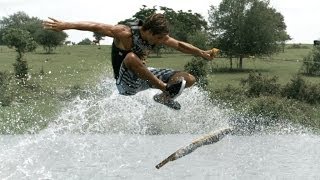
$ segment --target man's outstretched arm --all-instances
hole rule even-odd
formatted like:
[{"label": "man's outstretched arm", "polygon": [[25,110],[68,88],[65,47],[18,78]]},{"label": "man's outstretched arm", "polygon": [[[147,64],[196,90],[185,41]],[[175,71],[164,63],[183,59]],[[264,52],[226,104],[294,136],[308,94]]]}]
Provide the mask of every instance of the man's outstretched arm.
[{"label": "man's outstretched arm", "polygon": [[167,37],[166,40],[163,41],[163,44],[173,48],[179,51],[187,54],[191,54],[202,57],[209,60],[212,60],[215,54],[214,53],[212,50],[202,50],[196,47],[191,44],[181,41],[175,39],[171,37]]},{"label": "man's outstretched arm", "polygon": [[53,18],[48,18],[51,20],[43,21],[43,27],[46,29],[54,30],[56,31],[60,31],[72,29],[79,30],[87,31],[98,32],[105,35],[110,37],[114,37],[114,30],[115,26],[107,24],[94,22],[85,21],[75,22],[68,22],[57,20]]}]

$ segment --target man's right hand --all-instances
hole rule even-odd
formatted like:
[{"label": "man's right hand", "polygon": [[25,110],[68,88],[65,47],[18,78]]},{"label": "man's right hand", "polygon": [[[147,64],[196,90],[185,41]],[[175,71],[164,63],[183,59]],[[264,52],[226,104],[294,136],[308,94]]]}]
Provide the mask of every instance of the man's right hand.
[{"label": "man's right hand", "polygon": [[220,49],[214,48],[212,50],[211,48],[211,53],[209,54],[213,57],[215,57],[220,53]]}]

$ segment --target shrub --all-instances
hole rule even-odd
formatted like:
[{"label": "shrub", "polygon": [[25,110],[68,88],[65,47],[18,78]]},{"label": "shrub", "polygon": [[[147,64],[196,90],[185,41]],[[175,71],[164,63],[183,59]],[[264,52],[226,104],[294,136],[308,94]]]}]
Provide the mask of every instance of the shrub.
[{"label": "shrub", "polygon": [[306,102],[312,104],[320,103],[320,85],[312,84],[309,83],[304,80],[301,76],[297,75],[293,77],[289,83],[285,85],[283,89],[281,91],[282,96],[291,99],[295,99]]},{"label": "shrub", "polygon": [[277,83],[278,77],[274,76],[273,77],[263,76],[261,73],[251,72],[248,77],[247,79],[242,79],[241,82],[242,85],[245,89],[247,96],[252,97],[258,97],[261,95],[274,95],[279,93],[280,88],[280,84]]},{"label": "shrub", "polygon": [[314,47],[314,48],[307,56],[303,58],[303,64],[301,69],[303,70],[305,74],[310,75],[316,76],[320,76],[320,47]]},{"label": "shrub", "polygon": [[9,106],[11,104],[12,100],[12,96],[9,90],[9,86],[11,78],[9,74],[4,72],[0,72],[0,106]]},{"label": "shrub", "polygon": [[206,87],[208,83],[207,76],[208,72],[207,71],[207,63],[208,61],[198,57],[194,57],[191,61],[186,64],[184,68],[185,68],[185,72],[186,71],[193,75],[196,79],[199,86],[204,88],[205,87]]},{"label": "shrub", "polygon": [[227,106],[228,105],[234,106],[232,105],[237,104],[240,102],[244,102],[247,97],[246,96],[244,93],[243,89],[239,87],[236,87],[230,85],[230,84],[225,87],[226,88],[221,89],[217,89],[213,90],[210,91],[210,95],[211,99],[213,99],[218,100],[218,101],[223,103],[228,102]]},{"label": "shrub", "polygon": [[249,114],[256,116],[260,116],[267,117],[272,119],[276,119],[283,118],[281,117],[285,114],[285,110],[283,102],[278,97],[272,96],[263,96],[256,98],[251,102],[249,107],[248,110]]}]

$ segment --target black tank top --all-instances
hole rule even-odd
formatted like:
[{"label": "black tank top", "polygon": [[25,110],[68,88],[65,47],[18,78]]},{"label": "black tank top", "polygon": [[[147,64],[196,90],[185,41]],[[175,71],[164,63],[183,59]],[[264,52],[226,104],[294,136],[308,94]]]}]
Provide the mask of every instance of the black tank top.
[{"label": "black tank top", "polygon": [[116,46],[114,42],[113,41],[112,47],[112,51],[111,53],[113,70],[115,79],[117,79],[118,78],[119,70],[124,59],[129,52],[133,52],[142,60],[144,60],[149,53],[154,47],[154,45],[151,45],[146,41],[141,38],[139,27],[144,23],[140,20],[139,21],[132,23],[130,23],[130,26],[132,34],[132,47],[130,51],[120,49]]}]

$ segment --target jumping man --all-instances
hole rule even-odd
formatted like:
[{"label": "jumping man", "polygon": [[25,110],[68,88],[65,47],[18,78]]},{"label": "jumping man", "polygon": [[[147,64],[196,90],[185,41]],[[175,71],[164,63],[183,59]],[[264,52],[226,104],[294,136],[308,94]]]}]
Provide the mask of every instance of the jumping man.
[{"label": "jumping man", "polygon": [[151,88],[155,88],[160,90],[163,92],[154,96],[154,100],[171,108],[178,110],[181,108],[180,104],[176,101],[173,100],[181,94],[185,87],[191,87],[195,82],[195,77],[188,73],[180,71],[175,71],[168,69],[157,69],[148,67],[145,65],[145,61],[148,55],[155,46],[156,45],[162,44],[187,54],[191,54],[202,57],[208,60],[212,60],[214,53],[210,50],[202,50],[188,43],[177,40],[169,36],[169,30],[168,23],[163,14],[155,13],[148,17],[145,22],[139,21],[136,23],[129,26],[120,24],[116,25],[112,25],[94,22],[69,22],[61,21],[51,18],[43,23],[44,28],[47,29],[58,31],[73,29],[87,31],[98,32],[106,36],[113,38],[112,51],[112,63],[114,76],[116,80],[116,85],[120,94],[125,95],[133,95],[141,91]]}]

